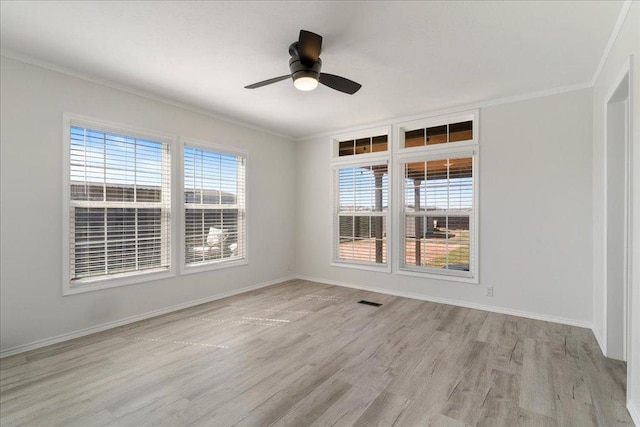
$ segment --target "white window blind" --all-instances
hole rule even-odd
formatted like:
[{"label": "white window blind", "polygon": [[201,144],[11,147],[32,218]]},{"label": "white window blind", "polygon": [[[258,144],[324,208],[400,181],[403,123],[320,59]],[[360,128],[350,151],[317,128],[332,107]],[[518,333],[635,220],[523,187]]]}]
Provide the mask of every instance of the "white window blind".
[{"label": "white window blind", "polygon": [[387,265],[388,188],[389,184],[388,175],[388,166],[386,162],[382,164],[367,164],[343,166],[336,168],[337,194],[335,217],[335,238],[334,260],[340,262]]},{"label": "white window blind", "polygon": [[185,266],[193,266],[223,263],[245,259],[246,255],[245,182],[245,166],[246,160],[244,156],[216,152],[189,146],[184,147],[184,200]]},{"label": "white window blind", "polygon": [[443,158],[413,158],[402,163],[403,173],[403,201],[401,213],[401,228],[403,239],[401,250],[401,267],[470,277],[473,270],[473,249],[474,187],[474,158],[451,155]]},{"label": "white window blind", "polygon": [[155,271],[164,271],[170,269],[170,174],[170,152],[168,143],[128,136],[124,133],[103,131],[72,125],[70,129],[70,192],[69,243],[70,281],[78,285],[110,278]]}]

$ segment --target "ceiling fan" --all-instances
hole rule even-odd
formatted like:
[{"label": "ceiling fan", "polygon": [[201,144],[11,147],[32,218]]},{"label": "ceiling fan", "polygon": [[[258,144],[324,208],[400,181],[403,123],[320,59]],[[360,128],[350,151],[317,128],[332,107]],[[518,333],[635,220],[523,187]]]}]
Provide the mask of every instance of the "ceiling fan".
[{"label": "ceiling fan", "polygon": [[322,42],[322,36],[305,30],[301,30],[299,36],[299,40],[293,43],[289,47],[289,53],[291,57],[289,61],[290,74],[285,75],[273,78],[249,85],[244,87],[247,89],[254,89],[281,81],[291,77],[297,90],[308,91],[315,89],[319,82],[331,88],[351,95],[355,93],[361,88],[360,84],[343,77],[331,74],[320,72],[322,64],[320,57]]}]

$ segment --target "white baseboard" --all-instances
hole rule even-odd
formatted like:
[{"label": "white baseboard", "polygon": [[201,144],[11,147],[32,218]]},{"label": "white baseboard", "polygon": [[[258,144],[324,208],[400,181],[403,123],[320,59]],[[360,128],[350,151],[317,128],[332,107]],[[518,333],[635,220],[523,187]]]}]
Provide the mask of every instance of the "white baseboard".
[{"label": "white baseboard", "polygon": [[629,412],[632,419],[636,426],[640,427],[640,408],[636,405],[637,404],[630,399],[628,400],[627,401],[627,406],[628,412]]},{"label": "white baseboard", "polygon": [[592,331],[601,350],[602,354],[606,357],[606,351],[605,342],[602,336],[598,330],[594,327],[592,327]]},{"label": "white baseboard", "polygon": [[81,337],[128,324],[195,306],[254,290],[262,288],[290,280],[295,279],[295,275],[281,278],[264,282],[254,285],[198,299],[129,317],[119,320],[105,323],[88,328],[29,343],[16,346],[0,351],[0,358],[3,358],[50,345]]},{"label": "white baseboard", "polygon": [[592,329],[592,324],[587,322],[571,319],[528,312],[524,311],[480,304],[425,295],[399,291],[393,291],[386,289],[372,287],[313,277],[297,275],[296,278],[310,281],[374,292],[408,298],[452,305],[503,314],[556,323],[585,328]]}]

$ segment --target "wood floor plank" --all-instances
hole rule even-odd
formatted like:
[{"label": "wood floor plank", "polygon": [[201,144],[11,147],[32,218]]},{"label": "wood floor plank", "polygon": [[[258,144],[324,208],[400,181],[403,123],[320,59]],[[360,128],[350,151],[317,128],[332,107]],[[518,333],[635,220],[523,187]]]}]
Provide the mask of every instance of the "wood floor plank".
[{"label": "wood floor plank", "polygon": [[382,391],[353,424],[355,427],[386,426],[396,425],[398,419],[410,402],[408,399],[385,391]]},{"label": "wood floor plank", "polygon": [[[217,425],[234,425],[244,419],[246,415],[262,403],[283,389],[290,386],[310,374],[312,369],[308,366],[298,366],[290,364],[282,370],[270,375],[247,388],[242,388],[233,384],[221,394],[214,395],[206,394],[193,401],[189,409],[189,417],[185,421],[190,423],[196,414],[198,419],[193,420],[193,424],[206,426]],[[211,406],[212,401],[217,403]]]},{"label": "wood floor plank", "polygon": [[522,408],[518,408],[518,418],[516,424],[519,427],[564,427],[559,425],[555,418],[545,416],[529,410]]},{"label": "wood floor plank", "polygon": [[433,414],[429,419],[428,424],[424,424],[426,425],[436,427],[466,427],[465,423],[459,420],[451,418],[441,414]]},{"label": "wood floor plank", "polygon": [[469,355],[461,365],[459,376],[455,381],[454,387],[449,395],[445,404],[440,413],[454,419],[460,420],[467,424],[473,424],[487,397],[491,390],[493,380],[491,364],[490,363],[491,354],[487,345],[476,341],[470,342],[470,350]]},{"label": "wood floor plank", "polygon": [[544,341],[538,341],[532,338],[525,338],[522,380],[522,384],[520,390],[519,407],[541,415],[553,418],[556,412],[552,373],[550,371],[550,351],[548,342]]},{"label": "wood floor plank", "polygon": [[346,353],[338,353],[329,361],[321,366],[314,367],[311,371],[311,373],[288,387],[280,390],[249,412],[245,418],[238,423],[239,426],[266,425],[270,425],[276,422],[302,400],[308,396],[316,389],[339,373],[349,357]]},{"label": "wood floor plank", "polygon": [[[0,424],[4,427],[23,425],[106,426],[210,425],[221,426],[471,426],[632,426],[632,422],[625,408],[626,366],[603,357],[591,330],[512,316],[328,285],[297,279],[271,286],[0,360]],[[357,303],[362,299],[383,303],[378,308]]]},{"label": "wood floor plank", "polygon": [[518,418],[518,398],[520,391],[520,381],[517,375],[508,373],[498,370],[492,370],[492,376],[491,387],[481,405],[476,422],[476,426],[497,427],[510,427],[514,425],[514,421]]},{"label": "wood floor plank", "polygon": [[557,394],[556,399],[556,405],[561,409],[558,411],[557,424],[560,426],[574,425],[584,427],[592,427],[598,425],[597,417],[594,409],[592,405],[584,403],[574,399],[569,396]]},{"label": "wood floor plank", "polygon": [[321,384],[288,411],[272,425],[277,426],[309,426],[316,420],[335,403],[341,399],[353,386],[336,377],[335,377]]}]

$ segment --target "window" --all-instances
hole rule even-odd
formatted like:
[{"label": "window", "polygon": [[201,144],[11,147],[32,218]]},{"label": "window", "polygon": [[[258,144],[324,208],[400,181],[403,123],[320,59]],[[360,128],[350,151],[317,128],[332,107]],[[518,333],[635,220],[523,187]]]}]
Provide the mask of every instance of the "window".
[{"label": "window", "polygon": [[403,237],[403,243],[401,247],[401,268],[419,270],[471,277],[473,259],[472,255],[474,198],[473,183],[473,155],[462,157],[455,155],[406,159],[402,161],[403,179],[401,233]]},{"label": "window", "polygon": [[246,261],[245,177],[246,155],[241,155],[214,151],[189,145],[184,146],[184,264],[186,268],[210,266],[224,266],[237,263]]},{"label": "window", "polygon": [[405,131],[404,145],[403,148],[427,146],[472,140],[473,138],[473,124],[472,120],[467,120],[462,122],[432,126],[413,130]]},{"label": "window", "polygon": [[[332,139],[332,165],[334,181],[334,232],[332,265],[359,268],[471,283],[478,283],[477,199],[478,111],[471,111],[397,123],[389,127],[362,131]],[[394,138],[389,140],[392,128]]]},{"label": "window", "polygon": [[478,145],[477,138],[477,111],[398,124],[398,145],[397,160],[400,195],[398,229],[399,251],[399,270],[410,273],[432,274],[442,278],[456,278],[460,280],[477,282],[477,232],[476,186]]},{"label": "window", "polygon": [[336,223],[337,244],[335,256],[336,261],[387,265],[387,227],[388,205],[388,166],[386,163],[339,167],[336,171],[338,186],[338,205]]},{"label": "window", "polygon": [[120,279],[155,272],[168,272],[171,266],[170,236],[171,178],[170,167],[171,161],[169,141],[95,124],[71,119],[68,123],[68,224],[68,278],[65,282],[66,293],[73,293],[73,289],[103,287],[107,279]]},{"label": "window", "polygon": [[344,140],[338,142],[338,154],[340,157],[345,156],[350,156],[376,152],[383,152],[388,150],[387,135],[378,135],[378,136]]},{"label": "window", "polygon": [[399,141],[400,148],[404,149],[417,147],[426,148],[438,148],[451,147],[452,145],[459,146],[461,142],[467,142],[475,144],[474,136],[477,134],[473,131],[475,114],[471,113],[469,114],[441,117],[436,117],[428,120],[424,120],[400,124]]},{"label": "window", "polygon": [[170,277],[174,275],[173,256],[183,274],[247,263],[246,186],[247,152],[187,142],[180,153],[174,137],[152,134],[64,114],[66,142],[64,154],[65,174],[64,235],[63,251],[64,265],[63,295]]},{"label": "window", "polygon": [[389,247],[387,238],[389,211],[389,162],[388,129],[377,131],[371,131],[367,134],[334,139],[334,160],[333,168],[336,191],[334,209],[334,249],[333,260],[336,265],[364,268],[385,269],[389,267],[388,255]]}]

